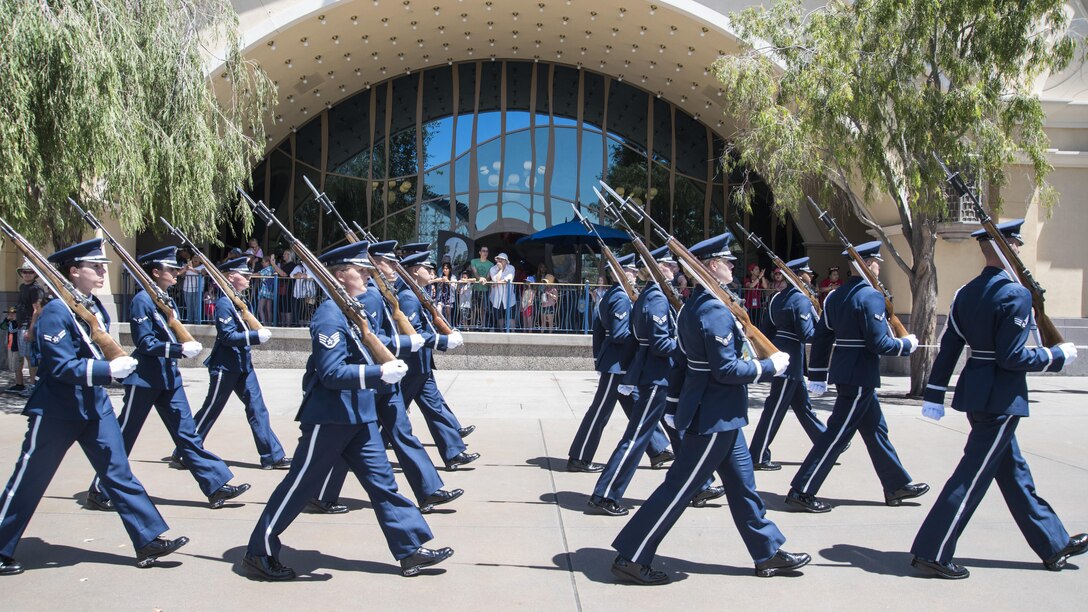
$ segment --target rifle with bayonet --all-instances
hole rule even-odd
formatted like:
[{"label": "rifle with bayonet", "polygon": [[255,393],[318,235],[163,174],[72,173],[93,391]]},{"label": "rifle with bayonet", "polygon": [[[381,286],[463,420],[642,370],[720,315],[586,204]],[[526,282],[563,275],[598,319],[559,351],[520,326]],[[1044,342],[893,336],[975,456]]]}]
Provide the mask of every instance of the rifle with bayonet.
[{"label": "rifle with bayonet", "polygon": [[961,196],[966,196],[973,206],[980,223],[989,235],[997,253],[1005,266],[1030,293],[1037,327],[1044,346],[1053,346],[1065,342],[1062,335],[1045,312],[1045,291],[1038,283],[1018,255],[1012,250],[986,210],[982,206],[976,196],[967,186],[959,173],[952,173],[937,154],[932,154],[945,173],[947,180]]},{"label": "rifle with bayonet", "polygon": [[139,264],[133,256],[115,239],[94,214],[81,208],[72,198],[68,198],[69,204],[77,210],[85,221],[93,228],[101,231],[104,238],[119,257],[132,276],[148,295],[157,308],[162,314],[168,327],[179,343],[193,342],[194,338],[176,316],[172,304],[172,300],[166,292],[162,290]]},{"label": "rifle with bayonet", "polygon": [[73,314],[83,321],[89,327],[91,340],[101,350],[106,360],[111,361],[118,358],[127,356],[126,352],[103,327],[102,323],[90,309],[94,304],[90,297],[81,296],[65,274],[55,267],[32,245],[4,220],[0,218],[0,230],[11,239],[41,280],[52,293],[66,304]]},{"label": "rifle with bayonet", "polygon": [[602,253],[616,281],[621,287],[633,303],[637,297],[637,293],[630,280],[614,254],[590,222],[581,214],[576,205],[571,204],[576,216],[589,233],[595,236],[597,240]]},{"label": "rifle with bayonet", "polygon": [[668,232],[649,215],[621,197],[601,180],[601,185],[620,203],[616,208],[632,213],[640,222],[646,220],[674,254],[681,266],[687,270],[694,280],[722,301],[741,325],[757,358],[764,359],[780,351],[758,328],[751,320],[738,297],[725,287],[721,285],[708,269],[687,248]]},{"label": "rifle with bayonet", "polygon": [[349,295],[343,286],[335,277],[319,260],[316,255],[291,233],[288,229],[262,201],[255,201],[242,189],[238,188],[239,193],[251,207],[256,215],[267,225],[277,227],[286,241],[328,296],[342,311],[351,325],[357,330],[360,341],[369,352],[375,363],[383,364],[396,359],[375,334],[370,331],[363,305],[353,296]]},{"label": "rifle with bayonet", "polygon": [[190,265],[194,260],[204,267],[207,275],[212,281],[232,303],[249,329],[254,331],[263,329],[263,325],[259,321],[250,311],[247,304],[235,290],[222,272],[181,230],[173,226],[161,216],[160,221],[165,225],[169,233],[177,237],[192,254]]},{"label": "rifle with bayonet", "polygon": [[847,239],[832,217],[820,208],[811,197],[807,197],[808,202],[815,210],[819,218],[827,227],[830,231],[838,237],[851,259],[854,267],[859,273],[864,276],[869,284],[883,294],[887,313],[887,321],[894,335],[898,338],[902,338],[910,334],[895,314],[894,307],[892,301],[892,296],[866,264],[851,242]]},{"label": "rifle with bayonet", "polygon": [[757,236],[736,223],[732,224],[738,235],[750,242],[767,256],[777,268],[783,272],[789,282],[810,300],[817,316],[822,316],[822,308],[813,288],[801,278]]}]

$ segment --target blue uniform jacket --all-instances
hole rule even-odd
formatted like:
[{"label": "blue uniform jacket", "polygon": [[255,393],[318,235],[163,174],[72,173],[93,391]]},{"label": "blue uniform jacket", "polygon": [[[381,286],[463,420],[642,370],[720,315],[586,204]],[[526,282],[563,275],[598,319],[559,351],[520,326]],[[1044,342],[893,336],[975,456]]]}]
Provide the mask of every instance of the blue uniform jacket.
[{"label": "blue uniform jacket", "polygon": [[881,355],[909,355],[909,342],[893,337],[886,319],[886,307],[883,294],[869,285],[861,276],[853,276],[845,284],[828,294],[825,299],[823,315],[815,327],[809,372],[811,380],[867,388],[880,388],[879,359]]},{"label": "blue uniform jacket", "polygon": [[[397,358],[403,360],[412,368],[410,361],[412,357],[410,336],[398,334],[391,313],[388,309],[388,305],[372,278],[368,280],[367,291],[356,298],[363,304],[371,332],[375,334],[383,345]],[[379,394],[399,393],[400,388],[399,383],[395,385],[383,384],[377,390]]]},{"label": "blue uniform jacket", "polygon": [[729,309],[718,299],[700,286],[695,289],[680,312],[678,319],[678,341],[680,348],[678,359],[686,369],[679,395],[675,420],[677,431],[689,431],[703,435],[742,428],[748,422],[747,415],[748,400],[747,387],[748,383],[769,381],[774,376],[774,368],[770,359],[744,361],[741,357],[746,338]]},{"label": "blue uniform jacket", "polygon": [[[114,410],[102,385],[111,383],[109,362],[100,357],[101,353],[84,335],[82,325],[61,299],[54,299],[43,307],[36,325],[35,335],[41,351],[41,357],[37,371],[39,380],[22,413],[27,416],[35,415],[70,420],[96,420]],[[98,298],[92,295],[104,328],[109,329],[109,318]]]},{"label": "blue uniform jacket", "polygon": [[638,344],[636,352],[623,381],[627,385],[644,385],[648,384],[667,385],[673,362],[672,355],[676,349],[676,322],[667,298],[655,282],[647,283],[637,298],[632,308],[630,327],[633,335]]},{"label": "blue uniform jacket", "polygon": [[599,300],[597,307],[597,314],[593,326],[592,345],[596,371],[609,374],[624,374],[634,355],[638,345],[630,331],[630,315],[632,311],[632,302],[618,282],[612,285]]},{"label": "blue uniform jacket", "polygon": [[764,320],[763,332],[775,345],[780,350],[789,354],[790,362],[783,376],[796,380],[803,380],[805,373],[805,344],[812,339],[816,317],[812,302],[796,287],[790,286],[785,290],[772,296],[767,309],[768,316]]},{"label": "blue uniform jacket", "polygon": [[304,396],[296,420],[306,424],[363,424],[377,421],[375,402],[375,389],[382,385],[380,365],[375,365],[343,313],[333,300],[326,300],[317,308],[311,321],[312,353],[308,359],[303,379]]},{"label": "blue uniform jacket", "polygon": [[1059,371],[1064,366],[1065,356],[1059,348],[1029,348],[1025,346],[1029,333],[1032,309],[1030,293],[1001,269],[987,266],[980,275],[958,290],[953,300],[948,320],[924,395],[925,400],[942,404],[952,372],[965,345],[970,346],[970,353],[956,385],[952,406],[959,411],[1025,416],[1029,414],[1026,372]]},{"label": "blue uniform jacket", "polygon": [[[157,389],[174,389],[182,385],[182,379],[176,361],[182,354],[182,344],[178,342],[167,326],[164,318],[150,296],[144,291],[140,291],[133,298],[130,309],[130,332],[136,348],[132,356],[138,360],[137,369],[122,382],[126,385]],[[179,316],[176,308],[173,309],[175,317]]]},{"label": "blue uniform jacket", "polygon": [[251,346],[259,344],[259,337],[257,331],[250,331],[229,298],[222,295],[217,301],[215,307],[215,323],[217,331],[216,341],[210,354],[204,363],[211,371],[240,372],[247,372],[252,369]]},{"label": "blue uniform jacket", "polygon": [[429,374],[433,368],[432,359],[432,353],[434,349],[445,351],[448,345],[448,336],[438,333],[433,325],[433,320],[415,294],[402,279],[398,279],[396,286],[400,309],[424,340],[422,348],[413,355],[413,359],[419,366],[419,370],[415,370],[415,364],[409,361],[410,372],[414,373]]}]

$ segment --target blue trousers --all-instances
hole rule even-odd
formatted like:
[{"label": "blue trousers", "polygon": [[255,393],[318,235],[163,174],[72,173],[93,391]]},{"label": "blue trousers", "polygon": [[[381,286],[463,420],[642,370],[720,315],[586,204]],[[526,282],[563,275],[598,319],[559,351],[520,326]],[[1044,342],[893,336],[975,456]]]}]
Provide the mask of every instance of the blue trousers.
[{"label": "blue trousers", "polygon": [[665,410],[667,386],[650,384],[637,387],[639,396],[634,404],[627,427],[617,447],[613,452],[598,480],[593,493],[594,497],[616,500],[621,499],[637,468],[642,455],[646,450],[655,432],[660,434],[660,422]]},{"label": "blue trousers", "polygon": [[813,411],[808,393],[803,380],[775,377],[772,381],[770,393],[765,403],[760,419],[754,432],[750,446],[750,451],[754,462],[763,463],[771,460],[770,445],[777,433],[788,410],[792,408],[805,432],[813,443],[825,432],[826,428]]},{"label": "blue trousers", "polygon": [[785,537],[773,522],[766,517],[766,508],[756,489],[750,453],[746,447],[743,432],[739,429],[709,434],[684,433],[682,445],[664,480],[618,534],[611,546],[627,559],[645,565],[652,564],[658,547],[704,482],[716,471],[721,478],[734,522],[749,553],[756,563],[768,560],[775,555],[785,541]]},{"label": "blue trousers", "polygon": [[791,483],[792,488],[806,494],[816,495],[845,446],[856,432],[862,437],[885,493],[893,492],[911,482],[911,477],[902,465],[888,435],[888,428],[882,413],[875,389],[844,385],[836,385],[838,395],[824,433],[816,441]]},{"label": "blue trousers", "polygon": [[111,411],[99,420],[72,420],[33,416],[29,417],[29,427],[15,469],[0,498],[0,555],[11,557],[37,506],[66,453],[73,443],[78,442],[92,466],[101,478],[101,486],[113,501],[134,548],[141,548],[169,529],[140,482],[131,471],[118,423]]},{"label": "blue trousers", "polygon": [[[636,401],[639,396],[637,391],[629,395],[622,395],[617,392],[623,375],[614,373],[601,373],[595,395],[580,424],[568,453],[568,459],[591,462],[598,448],[603,431],[609,420],[617,401],[630,420]],[[661,431],[661,427],[655,427],[645,454],[649,457],[656,456],[668,448],[670,439]]]},{"label": "blue trousers", "polygon": [[402,403],[407,407],[414,401],[419,408],[434,441],[444,461],[448,461],[465,450],[466,446],[459,433],[461,426],[457,418],[447,405],[437,386],[432,371],[426,374],[410,373],[401,382]]},{"label": "blue trousers", "polygon": [[272,494],[251,535],[247,549],[248,554],[278,557],[281,547],[279,536],[293,521],[313,496],[332,466],[337,463],[347,464],[356,475],[372,503],[378,521],[393,557],[399,560],[407,557],[433,537],[427,523],[412,502],[397,493],[397,485],[376,424],[372,422],[360,425],[301,424],[301,434],[289,472]]},{"label": "blue trousers", "polygon": [[970,411],[967,416],[971,426],[963,456],[922,524],[911,549],[915,556],[946,563],[954,557],[958,540],[992,481],[996,482],[1015,521],[1034,552],[1044,561],[1055,555],[1069,543],[1069,534],[1049,504],[1037,495],[1030,470],[1018,447],[1014,432],[1021,417]]},{"label": "blue trousers", "polygon": [[[188,468],[205,496],[209,496],[233,478],[232,472],[219,457],[203,448],[203,442],[197,434],[194,420],[183,387],[172,389],[155,389],[133,386],[125,386],[124,407],[119,418],[126,454],[130,453],[152,407],[156,409],[174,442],[180,457]],[[99,478],[97,475],[91,485],[90,490],[99,491]]]},{"label": "blue trousers", "polygon": [[269,416],[255,372],[251,370],[244,372],[228,372],[221,370],[210,371],[209,392],[200,410],[195,416],[197,432],[201,439],[206,442],[210,430],[219,417],[232,392],[242,401],[259,455],[262,466],[269,466],[285,457],[284,449],[270,426]]}]

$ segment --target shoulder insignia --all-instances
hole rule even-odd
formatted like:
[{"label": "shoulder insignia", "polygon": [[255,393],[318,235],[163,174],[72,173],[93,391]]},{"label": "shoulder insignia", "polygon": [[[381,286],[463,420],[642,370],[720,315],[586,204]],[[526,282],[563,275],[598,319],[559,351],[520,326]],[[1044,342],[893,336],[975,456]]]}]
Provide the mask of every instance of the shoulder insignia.
[{"label": "shoulder insignia", "polygon": [[376,318],[378,315],[378,311],[370,311],[368,313],[371,318]]},{"label": "shoulder insignia", "polygon": [[617,312],[615,313],[614,314],[615,318],[621,320],[625,319],[628,315],[628,312]]},{"label": "shoulder insignia", "polygon": [[231,317],[225,317],[223,318],[218,318],[219,322],[223,324],[227,324],[231,321]]},{"label": "shoulder insignia", "polygon": [[883,321],[885,317],[885,313],[877,313],[879,314],[874,314],[874,318],[879,321]]},{"label": "shoulder insignia", "polygon": [[62,329],[55,335],[43,334],[43,338],[47,341],[54,344],[58,344],[67,334],[66,330]]},{"label": "shoulder insignia", "polygon": [[719,336],[715,335],[713,338],[724,346],[728,346],[732,341],[735,334],[731,333],[724,337]]},{"label": "shoulder insignia", "polygon": [[409,316],[409,320],[414,320],[418,317],[418,313],[414,312]]},{"label": "shoulder insignia", "polygon": [[1028,322],[1026,319],[1022,319],[1015,317],[1014,316],[1013,320],[1016,325],[1023,329],[1027,327]]},{"label": "shoulder insignia", "polygon": [[341,341],[341,336],[340,332],[336,332],[330,336],[319,333],[318,338],[319,343],[327,349],[331,349],[337,345]]},{"label": "shoulder insignia", "polygon": [[658,324],[663,325],[668,321],[667,315],[657,316],[653,314],[652,318],[654,322]]},{"label": "shoulder insignia", "polygon": [[800,315],[799,315],[801,319],[806,321],[809,320],[810,316],[810,314],[802,314]]},{"label": "shoulder insignia", "polygon": [[139,324],[149,320],[149,317],[145,316],[143,317],[135,317],[133,320],[134,323]]}]

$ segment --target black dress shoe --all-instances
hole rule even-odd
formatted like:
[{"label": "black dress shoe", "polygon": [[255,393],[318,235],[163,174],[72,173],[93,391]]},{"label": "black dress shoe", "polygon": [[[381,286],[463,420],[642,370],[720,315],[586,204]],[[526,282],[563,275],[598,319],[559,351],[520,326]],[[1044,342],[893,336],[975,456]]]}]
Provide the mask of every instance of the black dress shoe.
[{"label": "black dress shoe", "polygon": [[706,503],[711,500],[717,499],[725,495],[725,486],[711,486],[697,493],[690,502],[691,507],[700,508],[706,506]]},{"label": "black dress shoe", "polygon": [[89,490],[87,494],[86,501],[84,505],[85,508],[93,510],[106,511],[114,511],[115,509],[113,503],[104,493],[99,491]]},{"label": "black dress shoe", "polygon": [[781,464],[770,460],[767,461],[753,464],[753,471],[778,471],[782,469]]},{"label": "black dress shoe", "polygon": [[465,427],[458,429],[458,433],[462,439],[467,437],[476,430],[476,425],[470,425]]},{"label": "black dress shoe", "polygon": [[612,565],[611,570],[614,576],[623,581],[644,585],[654,585],[665,584],[671,581],[665,572],[653,569],[650,565],[644,565],[633,562],[626,559],[621,556],[617,556]]},{"label": "black dress shoe", "polygon": [[209,504],[212,509],[217,509],[222,507],[226,501],[237,497],[249,490],[250,486],[247,482],[237,486],[225,484],[213,493],[209,498]]},{"label": "black dress shoe", "polygon": [[667,449],[650,458],[651,469],[661,469],[674,460],[675,456],[673,452]]},{"label": "black dress shoe", "polygon": [[801,493],[795,489],[791,489],[786,497],[785,501],[788,506],[792,506],[809,513],[825,513],[831,511],[831,506],[819,500],[813,495]]},{"label": "black dress shoe", "polygon": [[808,564],[811,560],[811,556],[805,553],[790,553],[780,549],[773,557],[763,562],[756,564],[755,569],[755,575],[761,577],[771,577],[781,572],[793,571]]},{"label": "black dress shoe", "polygon": [[952,562],[942,563],[936,561],[925,559],[915,556],[910,564],[914,567],[926,570],[932,575],[940,578],[953,580],[969,578],[970,572],[966,568]]},{"label": "black dress shoe", "polygon": [[176,455],[172,455],[169,460],[168,466],[172,469],[181,470],[188,470],[189,468],[184,463],[180,456]]},{"label": "black dress shoe", "polygon": [[616,501],[608,498],[601,498],[594,496],[589,500],[588,505],[599,514],[605,514],[611,516],[624,516],[629,513],[629,509]]},{"label": "black dress shoe", "polygon": [[926,483],[918,483],[916,484],[908,484],[892,493],[885,493],[886,505],[891,506],[899,506],[903,500],[919,497],[925,494],[930,488]]},{"label": "black dress shoe", "polygon": [[1059,571],[1065,567],[1067,559],[1072,556],[1080,555],[1088,551],[1088,534],[1083,533],[1078,535],[1071,537],[1067,545],[1053,557],[1044,561],[1044,564],[1047,569],[1053,571]]},{"label": "black dress shoe", "polygon": [[569,459],[566,468],[568,472],[600,473],[605,469],[605,465],[600,463],[589,462],[577,459]]},{"label": "black dress shoe", "polygon": [[144,568],[151,566],[156,559],[171,554],[189,542],[188,538],[183,536],[173,540],[169,540],[160,536],[153,540],[148,544],[142,547],[137,550],[137,567]]},{"label": "black dress shoe", "polygon": [[249,573],[262,580],[275,581],[282,581],[291,580],[297,577],[295,571],[291,568],[283,565],[274,557],[270,556],[246,554],[243,559],[243,566],[249,570]]},{"label": "black dress shoe", "polygon": [[436,550],[428,549],[424,547],[420,547],[410,556],[404,559],[400,560],[402,575],[408,577],[418,574],[421,569],[427,567],[432,566],[445,560],[452,556],[454,552],[453,548],[447,547]]},{"label": "black dress shoe", "polygon": [[461,466],[469,464],[479,459],[480,455],[479,453],[470,453],[463,451],[445,463],[447,471],[453,471],[457,469]]},{"label": "black dress shoe", "polygon": [[345,505],[334,502],[329,502],[317,499],[312,499],[308,502],[308,506],[311,512],[322,514],[340,514],[347,513],[350,509]]},{"label": "black dress shoe", "polygon": [[286,470],[290,469],[292,460],[290,457],[285,456],[280,459],[276,461],[271,464],[262,466],[262,470]]},{"label": "black dress shoe", "polygon": [[14,575],[22,573],[24,570],[23,566],[17,561],[12,558],[0,555],[0,576],[7,575]]},{"label": "black dress shoe", "polygon": [[464,494],[463,489],[458,488],[450,491],[440,489],[429,495],[420,506],[420,513],[427,514],[434,510],[435,506],[446,504],[452,502]]}]

